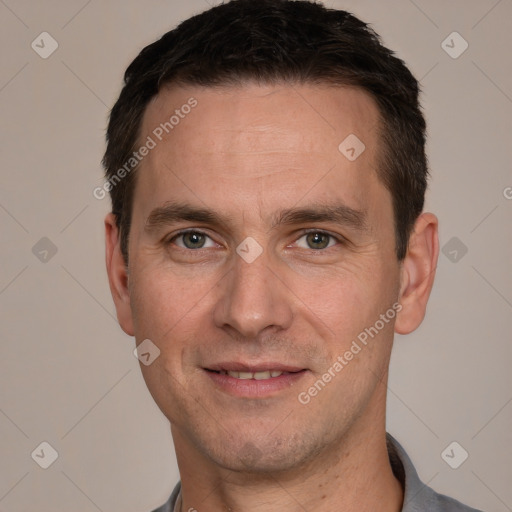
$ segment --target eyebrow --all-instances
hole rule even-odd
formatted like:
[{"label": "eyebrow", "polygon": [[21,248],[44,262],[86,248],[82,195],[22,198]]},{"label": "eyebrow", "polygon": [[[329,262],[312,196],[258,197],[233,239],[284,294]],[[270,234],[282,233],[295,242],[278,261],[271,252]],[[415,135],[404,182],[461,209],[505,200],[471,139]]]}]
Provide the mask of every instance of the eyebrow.
[{"label": "eyebrow", "polygon": [[[282,225],[287,225],[322,222],[332,222],[360,231],[368,231],[367,216],[366,211],[352,208],[344,204],[337,203],[335,204],[315,204],[304,207],[296,207],[275,212],[271,218],[271,230]],[[225,216],[207,208],[194,207],[190,205],[172,202],[168,202],[163,205],[152,210],[146,221],[144,230],[149,233],[157,231],[169,225],[182,221],[197,222],[219,227],[226,228],[233,219],[233,216]]]},{"label": "eyebrow", "polygon": [[313,205],[303,208],[294,208],[283,210],[275,215],[272,225],[272,229],[280,225],[284,225],[321,222],[332,222],[338,224],[360,231],[368,231],[367,216],[366,211],[355,209],[344,204],[336,204],[321,204]]},{"label": "eyebrow", "polygon": [[225,227],[229,222],[229,217],[223,216],[212,210],[205,208],[200,208],[178,203],[169,202],[152,210],[145,223],[145,231],[150,233],[177,222],[183,221],[198,222],[208,224],[215,226],[221,226]]}]

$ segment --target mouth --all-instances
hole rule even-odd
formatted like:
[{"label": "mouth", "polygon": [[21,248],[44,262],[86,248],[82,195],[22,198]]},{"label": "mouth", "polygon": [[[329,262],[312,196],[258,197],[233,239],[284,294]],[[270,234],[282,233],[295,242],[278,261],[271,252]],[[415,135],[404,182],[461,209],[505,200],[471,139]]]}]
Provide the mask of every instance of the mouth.
[{"label": "mouth", "polygon": [[257,365],[251,365],[235,363],[221,363],[203,369],[214,383],[217,389],[235,396],[249,398],[267,398],[285,390],[293,385],[306,374],[308,370],[298,367],[273,363],[265,363]]},{"label": "mouth", "polygon": [[223,375],[228,375],[231,377],[243,380],[253,379],[256,380],[262,380],[279,377],[284,374],[288,374],[292,372],[287,372],[272,370],[267,370],[255,372],[237,371],[232,371],[222,370],[216,373]]}]

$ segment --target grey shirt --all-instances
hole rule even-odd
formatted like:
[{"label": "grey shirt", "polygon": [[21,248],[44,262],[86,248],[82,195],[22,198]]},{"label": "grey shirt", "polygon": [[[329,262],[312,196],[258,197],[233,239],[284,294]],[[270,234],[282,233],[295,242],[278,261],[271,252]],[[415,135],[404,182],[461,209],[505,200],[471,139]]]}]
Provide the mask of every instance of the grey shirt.
[{"label": "grey shirt", "polygon": [[[387,443],[389,456],[392,468],[396,477],[401,483],[404,490],[404,500],[402,512],[482,512],[469,507],[452,498],[437,493],[432,489],[421,482],[413,465],[410,459],[400,444],[389,434],[387,434]],[[180,483],[178,483],[174,489],[171,496],[167,502],[152,512],[173,512],[175,503],[180,491]]]}]

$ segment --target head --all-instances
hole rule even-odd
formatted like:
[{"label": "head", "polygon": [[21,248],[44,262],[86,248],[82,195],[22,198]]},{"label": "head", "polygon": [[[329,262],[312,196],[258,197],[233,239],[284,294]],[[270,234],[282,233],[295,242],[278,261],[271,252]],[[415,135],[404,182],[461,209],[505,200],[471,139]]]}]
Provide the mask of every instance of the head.
[{"label": "head", "polygon": [[[418,84],[403,62],[386,49],[368,26],[350,14],[305,1],[265,0],[234,0],[189,19],[143,50],[126,70],[124,87],[111,113],[104,161],[113,207],[106,221],[108,275],[121,327],[140,342],[148,338],[161,352],[150,366],[141,365],[150,392],[173,426],[174,438],[207,460],[231,469],[284,470],[312,458],[353,433],[383,428],[386,377],[394,331],[408,333],[421,323],[433,280],[438,248],[435,216],[422,213],[428,172],[425,154],[425,124],[418,101]],[[241,387],[223,372],[240,369],[262,371],[260,383]],[[265,390],[266,369],[286,372]]]}]

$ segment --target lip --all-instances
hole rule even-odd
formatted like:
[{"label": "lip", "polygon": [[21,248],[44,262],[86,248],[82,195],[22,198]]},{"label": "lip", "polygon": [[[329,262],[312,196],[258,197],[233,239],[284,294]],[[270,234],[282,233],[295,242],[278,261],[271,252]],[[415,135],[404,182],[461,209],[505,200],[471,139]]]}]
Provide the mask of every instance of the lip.
[{"label": "lip", "polygon": [[[235,397],[244,398],[271,398],[283,393],[288,389],[292,387],[308,373],[307,369],[286,365],[279,363],[246,364],[230,362],[232,363],[222,363],[203,368],[204,372],[214,385],[216,389]],[[267,370],[286,372],[279,376],[259,380],[253,379],[239,379],[223,373],[216,373],[222,370],[229,371],[238,371],[254,373]]]}]

